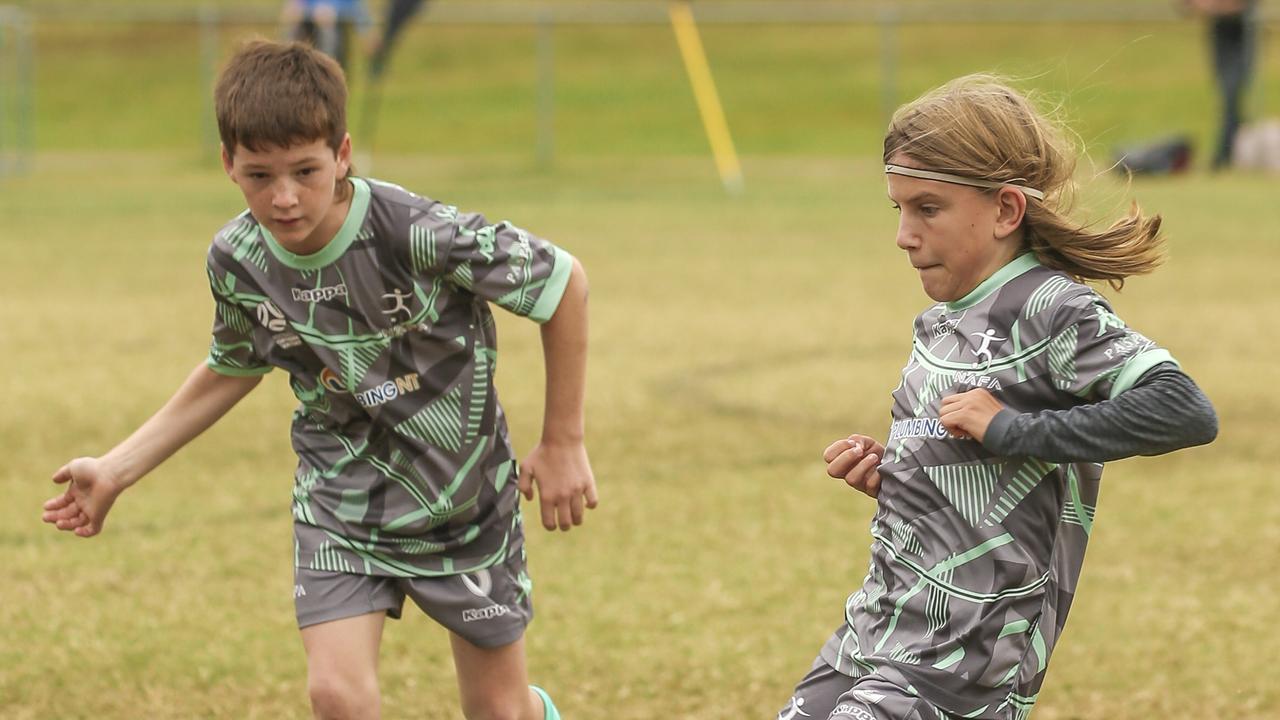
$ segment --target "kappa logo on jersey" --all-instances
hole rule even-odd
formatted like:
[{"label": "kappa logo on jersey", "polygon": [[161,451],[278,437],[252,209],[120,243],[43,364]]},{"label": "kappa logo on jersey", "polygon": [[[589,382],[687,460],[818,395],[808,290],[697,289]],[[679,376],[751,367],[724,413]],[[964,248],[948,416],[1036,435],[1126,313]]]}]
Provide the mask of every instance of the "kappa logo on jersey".
[{"label": "kappa logo on jersey", "polygon": [[1096,337],[1100,337],[1104,335],[1108,328],[1124,329],[1126,324],[1116,315],[1106,310],[1100,305],[1095,304],[1094,308],[1098,325],[1098,329]]},{"label": "kappa logo on jersey", "polygon": [[496,226],[489,225],[475,231],[460,227],[458,232],[460,236],[468,240],[475,240],[479,253],[486,261],[491,262],[493,261],[496,244],[495,240],[496,234]]},{"label": "kappa logo on jersey", "polygon": [[269,300],[265,300],[256,307],[256,314],[260,324],[273,332],[280,332],[286,330],[287,324],[283,314],[280,309]]},{"label": "kappa logo on jersey", "polygon": [[528,234],[523,230],[516,228],[516,241],[510,249],[510,256],[508,260],[508,271],[506,275],[507,282],[514,284],[523,283],[527,274],[527,268],[533,257],[533,253]]},{"label": "kappa logo on jersey", "polygon": [[942,338],[953,333],[961,322],[960,318],[954,318],[950,319],[940,318],[931,328],[932,335],[935,340]]},{"label": "kappa logo on jersey", "polygon": [[337,285],[310,289],[302,289],[296,288],[292,289],[292,296],[295,301],[316,303],[328,301],[336,297],[348,297],[348,289],[344,282]]}]

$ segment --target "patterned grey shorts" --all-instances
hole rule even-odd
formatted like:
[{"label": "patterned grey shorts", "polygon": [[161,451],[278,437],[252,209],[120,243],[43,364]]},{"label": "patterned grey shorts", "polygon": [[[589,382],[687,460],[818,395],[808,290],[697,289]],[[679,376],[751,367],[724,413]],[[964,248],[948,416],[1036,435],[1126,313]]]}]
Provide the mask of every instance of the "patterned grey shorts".
[{"label": "patterned grey shorts", "polygon": [[506,561],[481,571],[449,576],[425,578],[405,578],[363,575],[295,568],[295,608],[299,628],[326,622],[381,611],[396,620],[400,617],[406,596],[435,621],[475,645],[488,648],[506,645],[520,638],[532,618],[531,583],[527,574],[523,547],[513,551]]},{"label": "patterned grey shorts", "polygon": [[876,675],[853,678],[838,672],[819,656],[809,672],[797,685],[792,697],[777,716],[777,720],[914,720],[947,720],[951,717],[924,700]]}]

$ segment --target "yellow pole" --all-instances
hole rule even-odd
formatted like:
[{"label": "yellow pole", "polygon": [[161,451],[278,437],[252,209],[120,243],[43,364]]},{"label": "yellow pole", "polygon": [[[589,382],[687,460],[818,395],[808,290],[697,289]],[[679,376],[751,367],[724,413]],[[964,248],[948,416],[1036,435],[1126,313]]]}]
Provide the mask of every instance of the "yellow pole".
[{"label": "yellow pole", "polygon": [[724,114],[688,0],[673,0],[670,9],[671,21],[701,116],[715,159],[718,171],[726,190],[735,194],[741,192],[744,185],[742,172]]}]

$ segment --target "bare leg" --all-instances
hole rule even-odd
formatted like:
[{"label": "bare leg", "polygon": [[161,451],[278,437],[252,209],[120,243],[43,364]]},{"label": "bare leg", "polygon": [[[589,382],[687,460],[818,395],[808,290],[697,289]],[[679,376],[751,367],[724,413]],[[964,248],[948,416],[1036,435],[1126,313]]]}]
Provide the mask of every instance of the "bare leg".
[{"label": "bare leg", "polygon": [[381,611],[308,626],[301,630],[308,666],[308,688],[314,716],[320,720],[377,720],[380,716],[380,697],[377,679],[378,652],[386,614]]},{"label": "bare leg", "polygon": [[523,637],[507,645],[495,648],[482,648],[471,643],[454,633],[449,633],[451,641],[464,715],[469,720],[543,720],[545,711],[541,699],[529,688],[523,641]]}]

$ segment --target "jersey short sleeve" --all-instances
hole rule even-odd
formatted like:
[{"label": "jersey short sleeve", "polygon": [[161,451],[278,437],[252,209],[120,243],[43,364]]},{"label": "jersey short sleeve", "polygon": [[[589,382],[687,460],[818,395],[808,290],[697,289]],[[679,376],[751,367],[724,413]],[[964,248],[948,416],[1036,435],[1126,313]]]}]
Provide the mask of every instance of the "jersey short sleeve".
[{"label": "jersey short sleeve", "polygon": [[474,213],[459,213],[455,207],[438,205],[430,215],[437,221],[445,220],[445,226],[439,228],[441,254],[436,260],[437,270],[456,286],[516,314],[543,324],[553,316],[567,285],[573,264],[572,255],[553,244],[505,221],[490,225],[482,215]]},{"label": "jersey short sleeve", "polygon": [[[206,365],[219,374],[234,376],[254,376],[268,373],[272,368],[260,354],[255,345],[255,325],[244,305],[237,301],[243,298],[236,290],[236,276],[229,271],[219,268],[215,258],[218,251],[216,247],[210,251],[207,269],[215,306],[211,343]],[[265,303],[258,306],[270,305]]]},{"label": "jersey short sleeve", "polygon": [[1162,362],[1177,363],[1171,354],[1143,335],[1131,329],[1115,314],[1107,301],[1091,289],[1068,298],[1058,307],[1052,322],[1053,332],[1049,348],[1049,367],[1055,387],[1092,402],[1116,396],[1128,389],[1148,370]]}]

